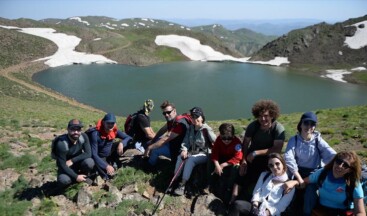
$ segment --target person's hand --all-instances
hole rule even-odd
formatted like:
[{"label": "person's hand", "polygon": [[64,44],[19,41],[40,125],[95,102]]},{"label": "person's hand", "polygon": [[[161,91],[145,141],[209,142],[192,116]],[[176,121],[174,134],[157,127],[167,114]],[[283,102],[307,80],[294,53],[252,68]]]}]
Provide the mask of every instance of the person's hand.
[{"label": "person's hand", "polygon": [[109,175],[113,175],[115,171],[116,170],[112,167],[114,166],[108,165],[106,168],[107,174]]},{"label": "person's hand", "polygon": [[251,153],[247,155],[246,159],[249,163],[253,163],[251,162],[253,161],[255,157],[253,153],[251,151]]},{"label": "person's hand", "polygon": [[241,165],[240,166],[239,172],[240,176],[244,176],[246,174],[247,170],[247,164],[246,160],[243,160]]},{"label": "person's hand", "polygon": [[258,206],[254,205],[252,205],[250,212],[250,214],[248,215],[253,216],[258,216],[259,214],[259,210]]},{"label": "person's hand", "polygon": [[151,149],[149,145],[145,150],[143,158],[144,157],[149,157]]},{"label": "person's hand", "polygon": [[283,186],[284,190],[284,191],[286,194],[290,192],[295,186],[296,185],[298,184],[298,181],[294,180],[289,181],[285,182]]},{"label": "person's hand", "polygon": [[185,150],[184,149],[181,153],[181,157],[184,161],[188,156],[188,152]]},{"label": "person's hand", "polygon": [[214,171],[217,175],[221,176],[221,175],[223,172],[221,166],[216,166]]},{"label": "person's hand", "polygon": [[237,196],[236,195],[232,195],[230,200],[229,203],[230,205],[235,202],[235,201],[237,198]]},{"label": "person's hand", "polygon": [[117,150],[117,154],[120,156],[124,155],[123,154],[123,144],[121,141],[118,145]]},{"label": "person's hand", "polygon": [[71,160],[67,160],[66,163],[67,166],[70,167],[74,164],[73,163]]},{"label": "person's hand", "polygon": [[86,181],[86,175],[78,175],[76,179],[77,182],[82,182]]}]

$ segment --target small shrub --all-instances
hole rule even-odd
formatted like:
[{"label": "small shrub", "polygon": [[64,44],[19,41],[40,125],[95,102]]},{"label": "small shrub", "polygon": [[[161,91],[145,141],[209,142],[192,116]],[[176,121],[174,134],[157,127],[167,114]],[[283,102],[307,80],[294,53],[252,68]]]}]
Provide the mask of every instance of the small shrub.
[{"label": "small shrub", "polygon": [[320,130],[321,134],[326,134],[324,135],[329,134],[335,134],[335,130],[331,128],[328,128]]},{"label": "small shrub", "polygon": [[28,142],[29,146],[34,146],[41,147],[42,144],[46,142],[38,138],[33,137],[29,137],[31,138],[28,138]]},{"label": "small shrub", "polygon": [[46,198],[44,198],[40,204],[35,210],[34,208],[34,214],[37,215],[57,215],[58,211],[59,211],[57,203],[55,203],[52,199]]},{"label": "small shrub", "polygon": [[20,124],[18,120],[12,120],[11,119],[10,124],[13,128],[18,129],[20,128]]},{"label": "small shrub", "polygon": [[14,190],[6,190],[2,192],[0,192],[0,209],[1,215],[9,216],[16,215],[24,215],[25,211],[32,205],[31,201],[19,201],[14,199]]},{"label": "small shrub", "polygon": [[114,185],[118,188],[122,188],[123,186],[135,183],[147,182],[151,177],[147,174],[141,170],[136,169],[131,167],[127,167],[122,170],[120,170],[118,171],[116,176],[113,180]]},{"label": "small shrub", "polygon": [[74,200],[78,192],[83,185],[84,184],[74,184],[72,185],[66,189],[65,194],[66,197],[70,200]]},{"label": "small shrub", "polygon": [[332,146],[340,144],[342,142],[338,139],[330,139],[328,142],[328,143],[332,148]]},{"label": "small shrub", "polygon": [[52,159],[50,155],[47,155],[41,160],[37,167],[38,172],[42,173],[55,174],[56,176],[56,169],[57,171],[56,163],[54,159]]},{"label": "small shrub", "polygon": [[3,162],[0,166],[0,169],[13,168],[18,171],[21,172],[27,169],[28,169],[29,165],[30,165],[38,161],[36,157],[34,155],[26,154],[18,157],[12,156],[11,156],[5,160]]}]

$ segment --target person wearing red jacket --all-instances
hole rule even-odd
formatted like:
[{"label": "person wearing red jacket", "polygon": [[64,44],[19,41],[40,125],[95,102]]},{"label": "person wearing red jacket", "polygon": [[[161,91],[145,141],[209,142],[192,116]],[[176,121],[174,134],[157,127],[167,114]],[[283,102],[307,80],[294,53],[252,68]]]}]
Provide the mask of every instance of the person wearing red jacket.
[{"label": "person wearing red jacket", "polygon": [[219,184],[211,184],[216,186],[216,192],[213,193],[223,199],[224,203],[228,203],[229,199],[236,175],[237,174],[242,157],[242,145],[240,139],[234,135],[235,131],[234,126],[228,123],[224,123],[220,125],[219,130],[220,134],[215,141],[213,146],[211,158],[214,164],[213,179],[212,183],[217,182],[217,180]]}]

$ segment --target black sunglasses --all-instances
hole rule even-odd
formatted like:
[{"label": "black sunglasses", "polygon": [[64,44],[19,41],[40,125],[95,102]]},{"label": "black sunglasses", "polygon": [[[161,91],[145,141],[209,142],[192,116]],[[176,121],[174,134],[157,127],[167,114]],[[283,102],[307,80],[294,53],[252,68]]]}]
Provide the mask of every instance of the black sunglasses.
[{"label": "black sunglasses", "polygon": [[278,167],[279,167],[281,163],[279,162],[275,162],[274,164],[270,163],[268,165],[269,168]]},{"label": "black sunglasses", "polygon": [[337,165],[342,165],[343,168],[346,169],[350,168],[350,165],[345,161],[339,158],[337,158],[336,157],[335,162]]},{"label": "black sunglasses", "polygon": [[231,136],[221,136],[221,139],[224,141],[229,141],[233,139],[233,137]]},{"label": "black sunglasses", "polygon": [[69,130],[71,131],[75,131],[80,132],[82,130],[81,127],[70,127]]},{"label": "black sunglasses", "polygon": [[173,110],[169,110],[171,111],[166,111],[162,112],[162,116],[163,114],[164,116],[168,114],[169,116]]},{"label": "black sunglasses", "polygon": [[312,126],[312,127],[316,126],[316,123],[312,121],[309,120],[301,122],[306,126]]}]

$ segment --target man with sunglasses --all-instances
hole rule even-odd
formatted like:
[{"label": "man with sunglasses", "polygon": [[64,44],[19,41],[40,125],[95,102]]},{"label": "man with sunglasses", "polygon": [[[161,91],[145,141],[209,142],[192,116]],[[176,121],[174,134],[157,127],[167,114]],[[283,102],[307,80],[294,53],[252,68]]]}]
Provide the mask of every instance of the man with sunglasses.
[{"label": "man with sunglasses", "polygon": [[181,115],[177,115],[176,109],[174,104],[168,101],[164,101],[161,105],[162,114],[165,118],[167,123],[158,131],[151,144],[147,148],[144,154],[145,157],[149,157],[147,170],[156,165],[159,156],[163,155],[164,156],[170,158],[172,163],[175,164],[180,151],[181,144],[185,136],[187,130],[189,126],[189,120],[185,116]]},{"label": "man with sunglasses", "polygon": [[[92,156],[96,164],[96,167],[98,172],[104,180],[108,180],[113,177],[115,173],[117,168],[121,167],[121,163],[118,157],[122,156],[124,147],[133,139],[125,133],[118,129],[115,115],[111,113],[107,113],[104,117],[97,122],[96,127],[90,129],[88,133],[90,140],[92,152]],[[116,138],[122,139],[118,142],[114,142]]]},{"label": "man with sunglasses", "polygon": [[57,137],[55,141],[54,152],[56,158],[56,162],[58,169],[58,174],[57,181],[61,188],[65,188],[74,182],[85,182],[89,180],[87,176],[94,166],[94,162],[91,156],[91,150],[89,140],[86,134],[81,132],[83,126],[82,122],[76,119],[73,119],[69,121],[67,128],[67,133]]}]

